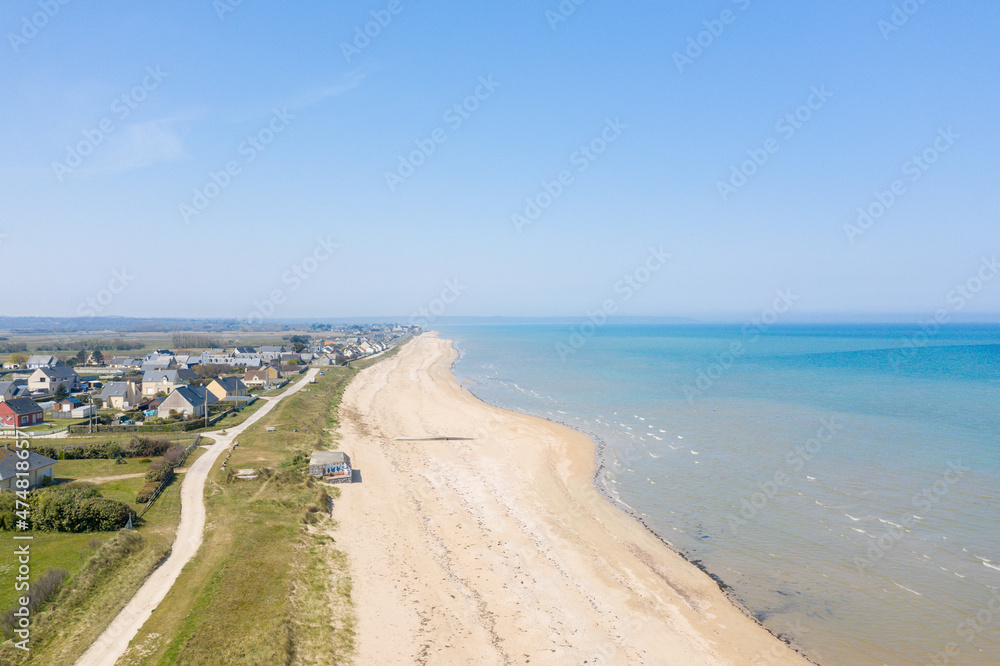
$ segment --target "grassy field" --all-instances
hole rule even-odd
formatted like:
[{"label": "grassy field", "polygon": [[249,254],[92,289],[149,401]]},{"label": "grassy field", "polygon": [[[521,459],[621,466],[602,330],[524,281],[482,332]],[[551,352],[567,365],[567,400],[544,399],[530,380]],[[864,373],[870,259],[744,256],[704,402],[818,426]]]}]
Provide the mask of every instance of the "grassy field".
[{"label": "grassy field", "polygon": [[[180,516],[180,477],[171,482],[131,532],[67,534],[63,533],[36,533],[31,543],[32,577],[40,576],[50,567],[66,568],[71,577],[58,596],[55,608],[33,618],[31,653],[11,649],[9,644],[0,649],[0,664],[39,664],[72,663],[93,641],[134,594],[154,568],[169,552]],[[105,460],[74,460],[57,462],[57,475],[61,478],[82,478],[103,475],[109,464],[115,472],[125,467],[130,473],[148,468],[149,464],[131,460],[124,466]],[[142,508],[134,503],[135,492],[145,481],[141,478],[97,484],[104,496],[126,502],[136,509]],[[0,572],[13,565],[13,548],[0,550]],[[13,598],[6,596],[13,586],[4,586],[0,591],[0,609],[13,606]],[[189,455],[187,465],[205,452],[200,446]],[[127,539],[131,544],[125,549],[120,542]]]},{"label": "grassy field", "polygon": [[122,464],[117,464],[115,460],[101,459],[59,460],[54,467],[54,476],[58,482],[65,482],[69,480],[116,476],[144,472],[149,468],[150,463],[142,463],[137,458],[124,458]]},{"label": "grassy field", "polygon": [[[216,466],[206,487],[208,522],[204,545],[134,641],[122,663],[243,664],[336,663],[347,662],[352,654],[354,630],[346,557],[336,549],[331,532],[335,526],[327,515],[326,490],[307,475],[305,462],[311,449],[330,447],[338,403],[346,382],[356,371],[342,368],[330,371],[306,392],[285,399],[275,410],[240,436],[240,445],[230,458],[229,469],[251,467],[263,470],[257,481],[232,481]],[[280,428],[276,433],[264,432],[269,424]]]}]

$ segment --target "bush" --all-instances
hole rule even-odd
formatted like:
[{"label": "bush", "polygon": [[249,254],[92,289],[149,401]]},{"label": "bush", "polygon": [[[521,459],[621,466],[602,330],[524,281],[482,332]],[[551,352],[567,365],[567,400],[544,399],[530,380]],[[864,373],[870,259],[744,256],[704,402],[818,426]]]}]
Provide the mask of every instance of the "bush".
[{"label": "bush", "polygon": [[125,448],[126,454],[132,457],[149,457],[149,458],[161,456],[171,447],[171,441],[145,437],[134,437]]},{"label": "bush", "polygon": [[16,497],[14,492],[0,492],[0,529],[5,530],[14,530],[16,521],[15,506],[16,508]]},{"label": "bush", "polygon": [[172,476],[173,472],[173,466],[167,460],[163,459],[155,462],[151,465],[145,476],[145,479],[150,482],[155,482],[159,483]]},{"label": "bush", "polygon": [[[38,580],[31,582],[27,596],[28,600],[27,607],[29,615],[34,615],[38,609],[44,605],[47,601],[55,596],[68,574],[65,569],[57,568],[47,570]],[[20,609],[20,603],[0,617],[0,627],[6,637],[10,638],[18,624],[18,619],[14,612]]]},{"label": "bush", "polygon": [[115,531],[124,527],[134,513],[130,507],[122,502],[105,498],[93,498],[80,501],[80,512],[87,517],[87,528],[77,531],[88,531],[92,530],[103,531]]},{"label": "bush", "polygon": [[29,496],[29,501],[32,505],[31,517],[32,529],[43,531],[53,531],[77,533],[91,531],[111,531],[119,529],[125,525],[133,512],[127,505],[121,502],[102,497],[94,484],[75,483],[34,493]]},{"label": "bush", "polygon": [[164,453],[164,459],[173,466],[179,465],[185,456],[185,447],[179,443],[175,443]]},{"label": "bush", "polygon": [[159,486],[160,484],[156,482],[150,482],[152,483],[147,483],[136,493],[135,500],[136,504],[146,504],[152,499],[153,495]]}]

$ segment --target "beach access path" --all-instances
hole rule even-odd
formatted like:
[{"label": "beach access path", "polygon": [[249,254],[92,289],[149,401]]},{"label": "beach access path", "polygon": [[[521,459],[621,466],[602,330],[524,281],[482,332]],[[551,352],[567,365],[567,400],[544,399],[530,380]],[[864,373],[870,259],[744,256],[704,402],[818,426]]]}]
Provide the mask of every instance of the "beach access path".
[{"label": "beach access path", "polygon": [[[450,342],[425,333],[404,346],[398,354],[362,370],[348,385],[341,406],[341,448],[349,454],[362,482],[344,486],[334,508],[337,544],[348,554],[357,616],[357,664],[804,664],[808,662],[733,605],[714,581],[601,496],[594,486],[595,448],[589,438],[569,428],[487,405],[459,386],[450,370],[457,355]],[[447,440],[411,439],[400,441],[395,438],[451,437]]]},{"label": "beach access path", "polygon": [[305,387],[319,371],[311,368],[302,379],[277,396],[260,398],[268,402],[243,422],[225,431],[204,432],[202,436],[214,438],[215,443],[189,467],[181,486],[181,516],[176,536],[168,557],[150,576],[136,594],[119,613],[104,632],[76,662],[76,666],[112,666],[128,648],[129,643],[169,591],[184,567],[193,557],[202,543],[206,513],[204,501],[204,487],[209,473],[220,454],[227,450],[244,430],[266,415],[283,399]]}]

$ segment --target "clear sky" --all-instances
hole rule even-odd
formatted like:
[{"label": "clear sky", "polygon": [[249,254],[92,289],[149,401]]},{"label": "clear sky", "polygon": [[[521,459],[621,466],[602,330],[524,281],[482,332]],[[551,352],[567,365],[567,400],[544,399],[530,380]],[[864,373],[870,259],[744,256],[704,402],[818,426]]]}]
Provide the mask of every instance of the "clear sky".
[{"label": "clear sky", "polygon": [[168,3],[8,0],[0,17],[0,127],[0,261],[6,270],[0,314],[250,317],[408,316],[426,307],[446,316],[580,316],[611,304],[615,314],[740,318],[762,312],[790,289],[792,318],[815,315],[909,313],[925,319],[942,309],[954,316],[1000,312],[1000,269],[989,261],[1000,249],[1000,3],[845,0],[834,2],[731,0],[678,3],[583,1],[464,3],[402,0],[353,3],[184,0]]}]

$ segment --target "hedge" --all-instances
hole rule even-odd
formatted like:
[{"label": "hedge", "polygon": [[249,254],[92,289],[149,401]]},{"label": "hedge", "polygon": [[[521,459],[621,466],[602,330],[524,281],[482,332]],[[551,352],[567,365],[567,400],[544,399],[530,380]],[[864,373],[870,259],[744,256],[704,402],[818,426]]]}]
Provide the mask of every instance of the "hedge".
[{"label": "hedge", "polygon": [[151,500],[155,491],[159,488],[160,484],[156,482],[146,483],[136,494],[135,499],[136,504],[146,504]]},{"label": "hedge", "polygon": [[[101,497],[97,487],[88,483],[73,483],[28,494],[30,528],[34,530],[64,532],[113,531],[122,528],[134,513],[128,505],[118,501]],[[0,493],[0,527],[13,530],[17,518],[14,512],[15,498],[14,493]]]},{"label": "hedge", "polygon": [[173,447],[181,445],[168,440],[146,437],[138,437],[134,436],[124,444],[116,440],[100,442],[91,442],[81,446],[70,447],[58,449],[48,445],[33,445],[32,450],[36,453],[55,459],[114,459],[120,457],[138,458],[162,456]]}]

